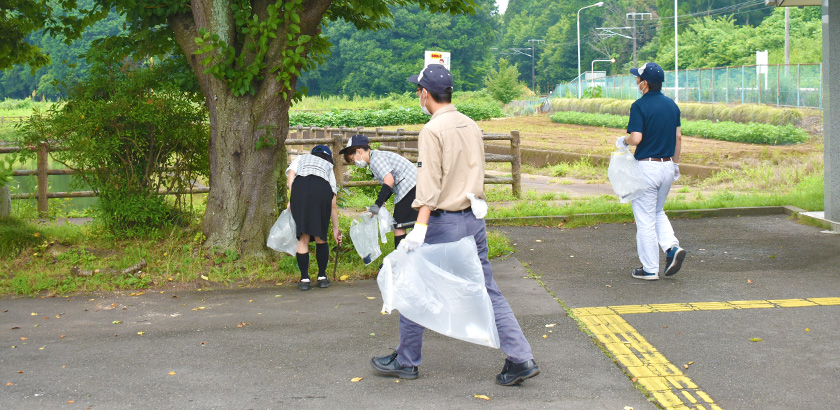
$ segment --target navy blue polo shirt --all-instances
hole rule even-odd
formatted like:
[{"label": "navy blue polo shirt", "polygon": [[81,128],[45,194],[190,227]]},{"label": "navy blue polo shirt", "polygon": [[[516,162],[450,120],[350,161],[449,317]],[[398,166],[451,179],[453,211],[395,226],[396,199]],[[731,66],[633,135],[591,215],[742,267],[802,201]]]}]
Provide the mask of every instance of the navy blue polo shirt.
[{"label": "navy blue polo shirt", "polygon": [[649,91],[632,104],[628,123],[627,132],[642,132],[642,141],[637,145],[634,155],[636,159],[652,158],[668,158],[674,156],[676,145],[676,128],[681,126],[680,117],[680,111],[676,103],[659,91]]}]

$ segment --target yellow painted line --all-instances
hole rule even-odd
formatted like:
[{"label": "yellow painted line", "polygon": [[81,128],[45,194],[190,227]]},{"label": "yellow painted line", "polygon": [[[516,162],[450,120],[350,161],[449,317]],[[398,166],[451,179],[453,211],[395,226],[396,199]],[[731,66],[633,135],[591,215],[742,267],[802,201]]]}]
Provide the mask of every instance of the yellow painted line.
[{"label": "yellow painted line", "polygon": [[576,317],[591,316],[601,316],[614,314],[621,315],[628,314],[651,313],[683,312],[688,311],[702,311],[769,308],[779,308],[840,305],[840,297],[829,297],[825,298],[793,299],[750,300],[719,302],[668,303],[662,304],[628,305],[623,305],[577,308],[571,310]]},{"label": "yellow painted line", "polygon": [[629,324],[620,315],[627,314],[723,310],[744,309],[781,308],[820,306],[840,306],[840,297],[828,297],[826,298],[754,300],[718,302],[677,303],[588,307],[571,309],[572,314],[610,353],[636,384],[644,388],[660,407],[669,410],[723,410],[714,401],[710,395],[701,389],[686,375],[682,372],[681,367],[674,365]]},{"label": "yellow painted line", "polygon": [[830,298],[812,298],[808,299],[808,300],[818,304],[821,305],[840,305],[840,297],[834,297]]}]

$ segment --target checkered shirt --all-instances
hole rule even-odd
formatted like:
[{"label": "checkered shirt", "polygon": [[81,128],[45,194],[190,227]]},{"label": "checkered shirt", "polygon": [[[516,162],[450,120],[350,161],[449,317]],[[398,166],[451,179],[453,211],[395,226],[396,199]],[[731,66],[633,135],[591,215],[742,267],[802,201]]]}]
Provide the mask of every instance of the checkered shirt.
[{"label": "checkered shirt", "polygon": [[333,171],[334,167],[331,163],[321,158],[311,154],[302,154],[293,161],[287,169],[286,173],[288,177],[288,171],[294,171],[297,176],[304,176],[315,175],[329,182],[334,193],[337,193],[337,186],[335,176]]},{"label": "checkered shirt", "polygon": [[413,163],[398,154],[386,151],[374,150],[370,150],[370,168],[375,179],[384,184],[384,179],[390,172],[394,179],[394,185],[393,189],[395,197],[395,203],[399,202],[410,190],[416,186],[417,178],[417,168]]}]

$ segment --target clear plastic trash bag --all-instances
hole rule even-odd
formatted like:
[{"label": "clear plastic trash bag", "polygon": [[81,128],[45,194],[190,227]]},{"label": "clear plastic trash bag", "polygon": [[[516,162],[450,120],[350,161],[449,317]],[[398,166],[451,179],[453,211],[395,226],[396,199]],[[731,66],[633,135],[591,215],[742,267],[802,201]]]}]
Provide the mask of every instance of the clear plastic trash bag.
[{"label": "clear plastic trash bag", "polygon": [[266,245],[270,248],[280,252],[284,252],[294,256],[297,252],[296,224],[288,207],[280,215],[270,230]]},{"label": "clear plastic trash bag", "polygon": [[387,234],[393,230],[394,219],[388,210],[383,206],[378,212],[377,217],[379,224],[379,231],[381,242],[383,244],[387,243]]},{"label": "clear plastic trash bag", "polygon": [[378,275],[377,280],[384,302],[382,311],[389,313],[395,308],[408,319],[440,334],[480,345],[499,348],[500,344],[492,303],[485,287],[484,276],[473,236],[468,236],[456,242],[430,245],[426,244],[411,252],[396,250],[384,258],[383,266]]},{"label": "clear plastic trash bag", "polygon": [[626,203],[640,197],[646,187],[642,174],[638,166],[638,162],[629,150],[629,147],[623,147],[612,153],[608,170],[608,176],[613,189],[619,198],[620,203]]},{"label": "clear plastic trash bag", "polygon": [[379,224],[379,219],[375,217],[363,216],[359,219],[351,221],[350,233],[350,237],[357,252],[367,266],[381,255],[381,250],[378,242]]}]

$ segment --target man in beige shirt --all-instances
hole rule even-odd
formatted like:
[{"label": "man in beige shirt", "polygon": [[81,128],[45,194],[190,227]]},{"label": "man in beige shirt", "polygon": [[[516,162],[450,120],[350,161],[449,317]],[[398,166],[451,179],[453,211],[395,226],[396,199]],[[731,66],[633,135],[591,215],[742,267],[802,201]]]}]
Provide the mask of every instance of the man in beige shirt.
[{"label": "man in beige shirt", "polygon": [[[483,134],[475,122],[460,112],[451,104],[452,80],[450,72],[443,65],[433,64],[423,69],[419,75],[409,77],[407,81],[417,84],[417,92],[421,107],[432,118],[420,132],[416,197],[412,207],[418,210],[417,221],[414,228],[401,243],[399,248],[412,252],[424,243],[433,244],[455,242],[469,235],[474,237],[484,273],[486,288],[492,302],[502,350],[508,355],[501,373],[496,376],[496,383],[506,386],[520,384],[523,380],[536,376],[540,371],[534,360],[530,347],[509,305],[496,284],[489,261],[485,221],[474,214],[467,194],[472,194],[481,201],[485,198],[483,190],[485,161]],[[418,378],[424,328],[401,315],[400,320],[400,344],[392,354],[372,358],[371,365],[382,375],[411,379]]]}]

